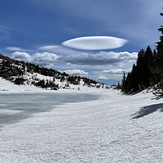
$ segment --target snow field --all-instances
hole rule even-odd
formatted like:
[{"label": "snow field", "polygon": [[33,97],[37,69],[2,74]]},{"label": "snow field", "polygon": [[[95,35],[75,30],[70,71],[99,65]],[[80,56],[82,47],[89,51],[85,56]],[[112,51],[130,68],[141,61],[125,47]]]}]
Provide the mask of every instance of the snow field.
[{"label": "snow field", "polygon": [[[75,103],[70,103],[58,106],[49,112],[38,113],[29,118],[14,124],[3,127],[0,131],[0,162],[5,163],[42,163],[46,162],[51,163],[116,163],[154,163],[163,162],[163,116],[161,110],[161,104],[163,103],[163,99],[156,100],[154,96],[150,93],[145,94],[141,93],[133,96],[126,96],[115,90],[111,89],[107,91],[92,91],[93,94],[102,95],[97,101],[91,101]],[[140,118],[135,118],[140,110],[140,109],[145,106],[150,109],[145,115],[139,113]],[[71,90],[70,93],[75,93],[80,92]],[[153,107],[155,111],[151,112]]]}]

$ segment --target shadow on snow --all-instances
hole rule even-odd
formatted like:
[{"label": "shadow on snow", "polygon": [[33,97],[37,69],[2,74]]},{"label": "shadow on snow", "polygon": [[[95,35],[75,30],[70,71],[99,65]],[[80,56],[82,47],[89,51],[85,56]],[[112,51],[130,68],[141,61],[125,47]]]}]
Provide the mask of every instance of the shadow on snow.
[{"label": "shadow on snow", "polygon": [[163,103],[158,103],[160,104],[155,104],[147,106],[142,107],[137,113],[133,114],[134,118],[133,116],[133,119],[140,118],[155,112],[159,110],[161,112],[163,112]]}]

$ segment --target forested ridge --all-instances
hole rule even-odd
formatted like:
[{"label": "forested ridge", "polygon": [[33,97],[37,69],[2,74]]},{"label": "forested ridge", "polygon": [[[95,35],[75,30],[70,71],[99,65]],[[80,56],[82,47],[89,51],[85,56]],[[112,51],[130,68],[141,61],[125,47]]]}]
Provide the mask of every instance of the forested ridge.
[{"label": "forested ridge", "polygon": [[[146,49],[147,50],[141,49],[138,53],[138,55],[136,63],[134,64],[130,73],[126,74],[124,73],[122,80],[121,90],[125,93],[128,94],[138,92],[147,88],[151,86],[157,85],[157,88],[163,90],[163,25],[161,25],[158,30],[161,34],[160,39],[157,43],[156,41],[156,49],[152,50],[151,49],[149,45]],[[160,13],[161,16],[163,16],[163,13]]]},{"label": "forested ridge", "polygon": [[[75,85],[80,85],[82,84],[86,86],[91,87],[91,86],[99,88],[100,87],[104,87],[104,84],[102,83],[97,82],[94,80],[90,79],[86,77],[74,76],[64,73],[66,72],[61,72],[53,69],[49,69],[44,67],[41,67],[37,65],[31,63],[27,63],[22,61],[15,60],[1,54],[0,55],[0,77],[1,77],[14,83],[14,84],[21,85],[32,85],[43,88],[49,88],[53,90],[56,90],[60,88],[60,86],[56,83],[58,83],[62,84],[62,88],[70,88],[70,84]],[[53,79],[46,79],[48,80],[42,79],[40,79],[37,74],[38,74],[42,75],[46,77],[50,77]]]}]

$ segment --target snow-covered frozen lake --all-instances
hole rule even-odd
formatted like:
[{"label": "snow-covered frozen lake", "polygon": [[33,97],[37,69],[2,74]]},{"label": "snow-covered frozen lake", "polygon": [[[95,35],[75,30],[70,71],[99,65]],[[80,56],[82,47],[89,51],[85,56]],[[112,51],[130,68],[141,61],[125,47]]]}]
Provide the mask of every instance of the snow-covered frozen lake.
[{"label": "snow-covered frozen lake", "polygon": [[[85,91],[78,93],[72,89],[66,92],[73,96],[69,96],[71,101],[68,100],[68,103],[62,102],[59,97],[64,97],[65,92],[63,90],[58,97],[59,105],[55,105],[53,109],[48,110],[50,106],[54,106],[50,99],[54,99],[50,95],[45,106],[43,102],[45,94],[38,94],[38,98],[32,98],[33,102],[38,104],[42,111],[39,113],[35,107],[34,112],[30,111],[30,116],[15,123],[5,125],[0,128],[0,162],[5,163],[163,163],[163,98],[158,98],[149,92],[139,93],[132,96],[127,96],[116,90],[89,90],[88,98],[92,94],[94,98],[98,97],[97,100],[89,101],[91,100],[85,101],[82,96],[79,99],[80,102],[73,102],[78,96],[78,94],[82,95]],[[14,114],[15,110],[19,115],[19,112],[28,113],[25,109],[16,110],[12,107],[17,105],[17,103],[7,102],[11,107],[13,109],[6,111],[6,114]],[[17,94],[15,97],[20,98],[18,102],[23,98],[24,102],[23,107],[26,106],[33,96],[29,96]],[[1,102],[1,107],[4,107],[5,103],[3,101],[10,98],[3,96],[4,99]],[[5,113],[5,108],[0,111]],[[30,106],[28,110],[32,109]],[[84,98],[87,97],[85,94]]]},{"label": "snow-covered frozen lake", "polygon": [[76,94],[65,93],[59,94],[54,92],[52,93],[47,93],[43,92],[45,93],[11,93],[3,94],[5,93],[0,94],[0,126],[6,124],[14,123],[19,121],[30,116],[34,113],[43,112],[45,112],[49,111],[59,105],[67,103],[73,103],[87,101],[93,100],[97,100],[98,96],[96,95],[80,93]]}]

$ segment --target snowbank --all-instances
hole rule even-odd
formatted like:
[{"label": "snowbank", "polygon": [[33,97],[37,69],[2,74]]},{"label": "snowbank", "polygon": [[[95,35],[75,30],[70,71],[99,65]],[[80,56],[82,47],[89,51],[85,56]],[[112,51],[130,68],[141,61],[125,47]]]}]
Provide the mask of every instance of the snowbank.
[{"label": "snowbank", "polygon": [[[29,163],[36,162],[40,163],[47,162],[51,163],[56,162],[86,162],[90,163],[95,162],[117,162],[121,163],[126,162],[141,162],[145,163],[154,162],[163,162],[163,128],[163,118],[162,114],[163,110],[163,99],[156,98],[150,91],[148,92],[140,93],[133,96],[126,96],[115,90],[111,89],[98,89],[90,87],[85,87],[81,85],[79,90],[77,85],[70,89],[61,89],[54,92],[58,94],[78,94],[87,93],[95,95],[100,95],[99,99],[95,101],[91,101],[65,104],[55,107],[52,111],[38,113],[29,118],[22,120],[18,123],[7,125],[1,127],[0,134],[0,162],[7,163]],[[52,93],[55,91],[49,90],[45,90],[34,86],[24,85],[19,86],[0,78],[0,93],[2,97],[4,93],[26,93]],[[20,110],[12,110],[8,109],[0,109],[1,115],[5,114],[14,115],[22,111]],[[4,104],[0,104],[1,107]]]},{"label": "snowbank", "polygon": [[30,92],[28,91],[36,92],[40,92],[44,91],[44,90],[34,86],[26,85],[15,85],[15,84],[0,77],[0,93],[9,92],[14,92],[12,93],[17,92]]},{"label": "snowbank", "polygon": [[[162,112],[163,108],[163,99],[156,100],[155,96],[150,93],[145,93],[147,94],[140,93],[133,96],[126,96],[117,91],[111,89],[107,91],[91,91],[94,94],[102,95],[98,100],[60,105],[56,108],[49,112],[39,113],[35,114],[31,117],[15,124],[4,126],[0,131],[0,162],[7,163],[42,163],[46,162],[51,163],[57,162],[71,163],[86,162],[90,163],[94,162],[99,163],[117,162],[122,163],[135,163],[141,162],[146,163],[163,162],[163,116]],[[70,93],[73,93],[72,89]]]},{"label": "snowbank", "polygon": [[[0,77],[0,94],[5,93],[22,93],[20,92],[26,93],[24,92],[31,93],[44,92],[48,93],[46,92],[72,92],[70,91],[75,92],[73,91],[78,92],[100,92],[107,91],[108,88],[101,88],[92,87],[84,86],[82,82],[80,83],[82,84],[78,85],[68,84],[71,86],[67,89],[64,89],[61,87],[65,86],[65,83],[58,80],[56,82],[61,88],[56,91],[56,90],[47,89],[43,89],[39,87],[37,87],[33,85],[17,85]],[[45,76],[38,74],[36,74],[39,79],[50,80],[52,80],[52,77]]]}]

